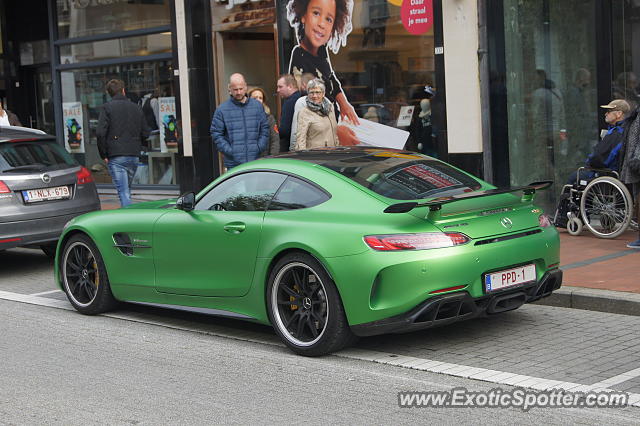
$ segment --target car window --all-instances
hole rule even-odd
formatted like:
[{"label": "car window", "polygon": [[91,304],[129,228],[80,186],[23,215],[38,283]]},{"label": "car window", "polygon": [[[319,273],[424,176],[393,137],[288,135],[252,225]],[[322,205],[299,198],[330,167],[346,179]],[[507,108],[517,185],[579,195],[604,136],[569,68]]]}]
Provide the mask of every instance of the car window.
[{"label": "car window", "polygon": [[331,198],[327,193],[318,188],[313,185],[295,177],[289,176],[278,192],[276,196],[269,205],[269,210],[288,210],[312,207],[321,203]]},{"label": "car window", "polygon": [[202,210],[248,211],[264,211],[279,188],[285,180],[287,176],[282,174],[269,172],[250,172],[234,176],[224,181],[217,185],[196,203],[195,210]]},{"label": "car window", "polygon": [[37,141],[11,142],[0,143],[0,172],[8,173],[14,170],[18,170],[27,171],[31,169],[40,170],[52,170],[77,165],[77,163],[65,149],[53,140],[39,140]]},{"label": "car window", "polygon": [[411,158],[384,157],[379,154],[327,161],[321,164],[351,179],[361,185],[379,194],[393,199],[404,200],[411,200],[435,197],[450,196],[479,189],[482,185],[476,179],[440,161],[414,155],[406,156]]}]

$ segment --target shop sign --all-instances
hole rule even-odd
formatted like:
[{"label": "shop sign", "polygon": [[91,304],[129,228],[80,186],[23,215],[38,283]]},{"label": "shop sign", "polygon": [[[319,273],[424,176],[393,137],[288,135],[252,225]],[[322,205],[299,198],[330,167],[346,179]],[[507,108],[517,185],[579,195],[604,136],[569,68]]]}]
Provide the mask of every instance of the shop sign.
[{"label": "shop sign", "polygon": [[401,8],[401,18],[403,25],[408,32],[415,35],[420,35],[429,31],[433,26],[433,0],[403,0]]},{"label": "shop sign", "polygon": [[71,153],[85,153],[84,138],[84,131],[81,125],[83,122],[82,102],[65,102],[63,104],[64,136],[66,149]]},{"label": "shop sign", "polygon": [[177,152],[179,133],[178,135],[176,108],[175,97],[159,97],[158,100],[158,118],[158,122],[160,125],[159,134],[160,132],[160,144],[161,152]]}]

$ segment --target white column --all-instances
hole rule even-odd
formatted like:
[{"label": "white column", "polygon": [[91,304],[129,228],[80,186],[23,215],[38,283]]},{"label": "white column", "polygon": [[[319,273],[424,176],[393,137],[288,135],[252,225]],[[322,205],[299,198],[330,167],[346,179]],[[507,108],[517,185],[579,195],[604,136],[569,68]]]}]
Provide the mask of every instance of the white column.
[{"label": "white column", "polygon": [[186,39],[185,4],[185,0],[175,0],[176,30],[176,35],[178,56],[179,86],[182,129],[183,149],[183,156],[188,157],[193,156],[192,143],[190,101],[188,72],[189,68],[188,65]]},{"label": "white column", "polygon": [[443,38],[444,42],[446,101],[448,144],[449,153],[482,153],[482,129],[480,95],[480,87],[479,64],[477,53],[478,45],[478,31],[477,0],[444,0],[442,4],[443,12]]}]

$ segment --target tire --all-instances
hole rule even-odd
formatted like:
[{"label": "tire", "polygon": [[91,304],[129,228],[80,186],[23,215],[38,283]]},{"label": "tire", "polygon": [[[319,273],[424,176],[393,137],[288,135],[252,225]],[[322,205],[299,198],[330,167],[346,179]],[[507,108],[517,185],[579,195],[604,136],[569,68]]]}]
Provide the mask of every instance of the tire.
[{"label": "tire", "polygon": [[580,205],[580,210],[584,226],[597,237],[610,239],[615,238],[624,232],[628,227],[631,220],[633,206],[632,197],[625,185],[615,178],[607,176],[603,176],[592,180],[585,188],[582,194]]},{"label": "tire", "polygon": [[48,258],[53,259],[55,258],[56,252],[57,242],[53,242],[53,243],[44,244],[39,247]]},{"label": "tire", "polygon": [[270,275],[267,287],[267,303],[269,318],[276,332],[286,345],[295,353],[306,356],[319,356],[337,351],[353,343],[357,338],[350,330],[338,291],[333,281],[320,263],[309,255],[302,253],[288,254],[277,262]]},{"label": "tire", "polygon": [[64,291],[73,307],[82,314],[93,315],[109,311],[117,306],[117,301],[112,294],[105,266],[99,250],[90,238],[83,234],[77,234],[69,239],[65,244],[59,259],[60,273]]},{"label": "tire", "polygon": [[580,235],[583,229],[583,224],[581,220],[577,217],[573,216],[567,221],[566,229],[569,234],[573,236],[575,236]]}]

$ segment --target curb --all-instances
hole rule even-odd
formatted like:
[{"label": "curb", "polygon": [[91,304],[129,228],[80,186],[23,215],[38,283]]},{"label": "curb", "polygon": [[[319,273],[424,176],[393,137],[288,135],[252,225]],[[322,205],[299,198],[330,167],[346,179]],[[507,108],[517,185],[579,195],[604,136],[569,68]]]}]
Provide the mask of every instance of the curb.
[{"label": "curb", "polygon": [[547,297],[533,303],[535,304],[578,309],[620,314],[627,315],[640,316],[640,294],[633,293],[568,286],[563,286]]}]

